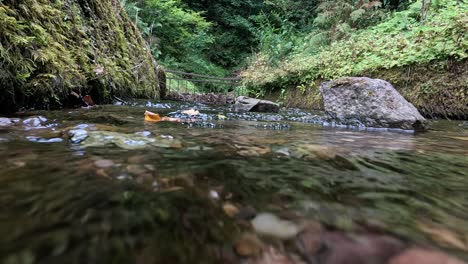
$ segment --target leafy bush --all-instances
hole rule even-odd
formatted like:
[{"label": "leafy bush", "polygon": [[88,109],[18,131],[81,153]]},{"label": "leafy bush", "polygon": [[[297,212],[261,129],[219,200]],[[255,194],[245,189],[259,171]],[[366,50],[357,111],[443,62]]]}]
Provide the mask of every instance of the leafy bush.
[{"label": "leafy bush", "polygon": [[468,44],[466,38],[466,32],[468,32],[468,4],[454,0],[439,1],[438,5],[433,7],[425,21],[421,20],[421,1],[418,1],[410,6],[408,10],[397,12],[387,20],[373,27],[355,32],[348,38],[340,41],[336,41],[315,54],[306,49],[302,52],[294,53],[284,59],[278,67],[269,63],[270,53],[264,51],[257,55],[250,66],[242,75],[246,86],[256,89],[269,89],[281,87],[295,87],[301,84],[309,85],[317,80],[332,79],[343,76],[360,75],[384,69],[416,64],[422,64],[450,58],[461,60],[468,58]]}]

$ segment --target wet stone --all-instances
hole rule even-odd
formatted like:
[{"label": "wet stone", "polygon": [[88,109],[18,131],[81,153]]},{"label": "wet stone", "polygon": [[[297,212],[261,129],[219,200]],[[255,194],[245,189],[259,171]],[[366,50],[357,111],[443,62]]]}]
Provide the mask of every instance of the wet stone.
[{"label": "wet stone", "polygon": [[274,151],[274,152],[278,154],[280,154],[286,156],[290,156],[291,154],[289,148],[281,148]]},{"label": "wet stone", "polygon": [[128,165],[126,168],[127,172],[133,175],[138,176],[144,176],[148,174],[148,170],[146,169],[144,165],[139,165],[136,164],[132,165]]},{"label": "wet stone", "polygon": [[223,209],[226,214],[231,217],[235,217],[239,212],[239,209],[234,205],[230,203],[226,203],[223,205]]},{"label": "wet stone", "polygon": [[13,124],[11,120],[8,118],[0,118],[0,127],[5,126],[9,126]]},{"label": "wet stone", "polygon": [[270,101],[251,98],[243,96],[236,97],[236,101],[234,105],[234,111],[239,112],[249,112],[247,111],[256,112],[278,112],[279,110],[279,105],[275,103]]},{"label": "wet stone", "polygon": [[189,123],[189,127],[194,128],[222,128],[223,126],[218,124],[206,122],[195,122],[193,123]]},{"label": "wet stone", "polygon": [[123,181],[128,180],[132,180],[133,178],[129,175],[125,173],[123,174],[122,174],[118,176],[117,175],[117,179]]},{"label": "wet stone", "polygon": [[95,166],[99,168],[109,168],[114,166],[115,164],[112,160],[102,159],[100,160],[96,160],[94,163]]},{"label": "wet stone", "polygon": [[389,264],[465,264],[467,263],[460,260],[446,255],[442,253],[423,249],[419,249],[415,248],[416,249],[410,249],[399,255],[393,258],[389,262]]},{"label": "wet stone", "polygon": [[78,144],[84,141],[88,136],[88,131],[87,131],[83,129],[75,129],[69,131],[70,141],[74,144]]},{"label": "wet stone", "polygon": [[247,206],[240,208],[238,213],[235,215],[236,219],[243,220],[250,220],[254,219],[257,214],[257,213],[256,209],[251,206]]},{"label": "wet stone", "polygon": [[171,107],[171,105],[170,104],[162,103],[157,103],[147,102],[145,106],[150,108],[165,109],[170,109]]},{"label": "wet stone", "polygon": [[32,142],[43,143],[60,143],[64,141],[62,138],[49,138],[51,139],[42,138],[33,136],[30,136],[26,137],[26,139]]},{"label": "wet stone", "polygon": [[109,146],[113,145],[123,149],[130,150],[134,150],[147,148],[152,146],[156,147],[167,148],[182,148],[182,143],[177,140],[171,140],[160,138],[156,138],[144,137],[133,134],[127,134],[114,132],[100,131],[90,131],[92,132],[87,132],[87,136],[85,140],[80,143],[85,147],[102,147]]},{"label": "wet stone", "polygon": [[264,236],[282,239],[285,240],[290,239],[294,237],[299,233],[300,229],[296,224],[290,221],[285,220],[281,219],[275,215],[268,213],[261,213],[256,216],[251,222],[257,234]]},{"label": "wet stone", "polygon": [[320,223],[314,222],[308,222],[304,227],[303,231],[297,236],[296,241],[296,246],[303,256],[308,260],[312,260],[324,247],[325,246],[322,240],[323,228]]},{"label": "wet stone", "polygon": [[265,129],[278,130],[289,130],[291,127],[291,125],[286,123],[271,123],[267,124],[255,124],[254,126],[257,128]]},{"label": "wet stone", "polygon": [[33,117],[23,120],[23,122],[22,122],[25,127],[25,129],[36,129],[45,128],[49,127],[46,124],[47,120],[46,118],[41,116],[36,116],[38,117]]},{"label": "wet stone", "polygon": [[288,256],[272,246],[268,246],[264,251],[261,257],[257,258],[251,258],[245,263],[248,264],[305,264],[305,263],[301,261],[298,257],[293,254],[288,254]]},{"label": "wet stone", "polygon": [[262,253],[263,245],[262,241],[254,234],[244,233],[240,238],[235,244],[235,250],[238,255],[245,257],[251,257],[258,256]]},{"label": "wet stone", "polygon": [[151,132],[147,131],[143,131],[141,132],[137,132],[134,134],[140,136],[145,137],[149,137],[151,134]]}]

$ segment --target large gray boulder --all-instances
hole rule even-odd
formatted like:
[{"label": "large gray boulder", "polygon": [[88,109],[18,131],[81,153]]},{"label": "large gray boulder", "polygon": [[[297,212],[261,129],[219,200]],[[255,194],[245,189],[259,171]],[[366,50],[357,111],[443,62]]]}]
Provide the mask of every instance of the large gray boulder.
[{"label": "large gray boulder", "polygon": [[270,101],[251,98],[243,96],[236,97],[236,101],[234,105],[234,110],[237,112],[272,112],[276,113],[279,112],[279,105],[275,103]]},{"label": "large gray boulder", "polygon": [[383,128],[396,128],[408,130],[425,130],[424,124],[425,120],[414,106],[403,98],[394,88],[391,84],[383,80],[363,77],[348,77],[332,81],[323,83],[320,89],[323,97],[327,120],[340,125]]}]

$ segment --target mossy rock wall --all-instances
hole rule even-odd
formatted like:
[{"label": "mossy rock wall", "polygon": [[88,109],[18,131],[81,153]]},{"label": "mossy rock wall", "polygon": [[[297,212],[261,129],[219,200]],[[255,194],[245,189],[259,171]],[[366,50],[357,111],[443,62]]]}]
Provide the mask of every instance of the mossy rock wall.
[{"label": "mossy rock wall", "polygon": [[[382,79],[388,81],[410,102],[426,117],[436,117],[460,119],[468,119],[468,74],[468,60],[461,61],[449,60],[445,61],[441,61],[423,65],[413,65],[402,67],[375,71],[361,76]],[[321,80],[317,80],[313,85],[301,89],[297,88],[289,89],[284,99],[285,106],[293,107],[298,107],[312,109],[323,110],[322,98],[319,91]]]},{"label": "mossy rock wall", "polygon": [[118,0],[0,0],[0,112],[7,112],[23,107],[56,108],[64,105],[71,91],[90,95],[99,103],[111,101],[112,96],[129,97],[158,98],[159,92],[157,66],[138,30],[129,18]]}]

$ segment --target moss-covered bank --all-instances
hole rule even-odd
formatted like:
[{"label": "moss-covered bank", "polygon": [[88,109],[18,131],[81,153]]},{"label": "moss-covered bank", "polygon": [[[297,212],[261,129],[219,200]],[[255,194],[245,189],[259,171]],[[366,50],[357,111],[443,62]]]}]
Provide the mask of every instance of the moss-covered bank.
[{"label": "moss-covered bank", "polygon": [[[416,65],[386,69],[359,75],[382,79],[386,80],[393,84],[398,91],[409,101],[415,105],[421,113],[427,117],[439,117],[461,119],[468,119],[468,74],[468,59],[461,62],[453,60],[420,65]],[[318,80],[308,87],[302,86],[298,88],[287,89],[285,94],[280,98],[288,107],[297,107],[313,109],[323,109],[322,98],[319,89],[322,80]]]},{"label": "moss-covered bank", "polygon": [[7,112],[23,107],[55,108],[64,105],[71,91],[92,95],[95,101],[102,102],[109,101],[113,96],[158,97],[159,84],[156,70],[157,66],[139,32],[120,5],[120,1],[112,0],[19,0],[0,0],[0,112]]}]

